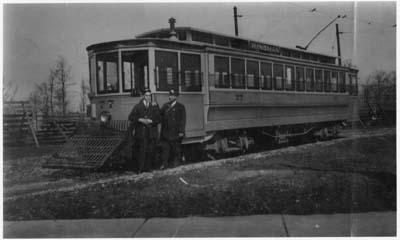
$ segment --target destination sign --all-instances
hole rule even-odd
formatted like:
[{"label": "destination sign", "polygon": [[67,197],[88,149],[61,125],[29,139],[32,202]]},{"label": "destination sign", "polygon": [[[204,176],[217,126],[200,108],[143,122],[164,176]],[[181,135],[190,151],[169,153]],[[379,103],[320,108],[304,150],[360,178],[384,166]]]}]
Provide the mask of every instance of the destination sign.
[{"label": "destination sign", "polygon": [[266,44],[259,43],[250,41],[249,44],[251,46],[248,46],[252,49],[264,52],[279,54],[280,54],[280,49],[279,47]]}]

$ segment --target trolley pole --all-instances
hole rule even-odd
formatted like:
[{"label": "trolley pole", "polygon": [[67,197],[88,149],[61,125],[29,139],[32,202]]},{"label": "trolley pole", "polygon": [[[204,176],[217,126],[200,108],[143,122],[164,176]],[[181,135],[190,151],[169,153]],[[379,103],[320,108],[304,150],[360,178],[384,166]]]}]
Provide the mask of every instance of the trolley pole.
[{"label": "trolley pole", "polygon": [[235,36],[238,36],[238,24],[237,19],[238,17],[242,17],[241,15],[237,15],[237,8],[235,5],[233,9],[234,11],[234,18],[235,32]]},{"label": "trolley pole", "polygon": [[338,58],[338,62],[339,66],[343,65],[341,63],[341,54],[340,43],[340,39],[339,34],[340,36],[339,27],[337,23],[336,24],[336,32],[337,42]]}]

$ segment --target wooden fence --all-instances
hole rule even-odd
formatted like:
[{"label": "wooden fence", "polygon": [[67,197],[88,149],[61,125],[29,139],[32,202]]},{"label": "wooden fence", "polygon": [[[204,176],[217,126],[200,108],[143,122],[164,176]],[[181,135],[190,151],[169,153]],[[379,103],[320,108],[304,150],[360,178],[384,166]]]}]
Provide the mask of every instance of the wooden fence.
[{"label": "wooden fence", "polygon": [[35,144],[38,146],[42,144],[61,144],[66,142],[68,138],[75,133],[78,122],[85,121],[86,119],[84,114],[69,114],[65,116],[44,116],[41,114],[36,114],[29,102],[21,101],[16,102],[4,102],[3,107],[4,111],[3,118],[3,139],[5,145],[12,145]]},{"label": "wooden fence", "polygon": [[29,102],[23,101],[13,101],[11,102],[3,102],[3,141],[4,145],[12,145],[31,144],[35,143],[38,147],[38,143],[34,132],[35,132],[32,124],[33,114],[32,107]]}]

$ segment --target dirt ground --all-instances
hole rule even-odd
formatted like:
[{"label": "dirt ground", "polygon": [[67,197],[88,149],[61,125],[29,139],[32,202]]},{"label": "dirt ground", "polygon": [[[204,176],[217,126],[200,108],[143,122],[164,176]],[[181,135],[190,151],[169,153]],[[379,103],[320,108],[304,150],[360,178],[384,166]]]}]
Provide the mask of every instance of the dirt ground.
[{"label": "dirt ground", "polygon": [[56,149],[51,147],[39,149],[30,148],[18,149],[4,149],[3,167],[4,171],[4,216],[5,220],[48,219],[111,218],[132,217],[177,217],[193,215],[214,216],[261,214],[273,213],[302,214],[396,210],[396,128],[376,129],[344,131],[342,138],[326,142],[321,142],[280,149],[221,160],[204,162],[181,166],[176,168],[137,175],[128,171],[112,171],[92,172],[88,171],[45,169],[40,166]]}]

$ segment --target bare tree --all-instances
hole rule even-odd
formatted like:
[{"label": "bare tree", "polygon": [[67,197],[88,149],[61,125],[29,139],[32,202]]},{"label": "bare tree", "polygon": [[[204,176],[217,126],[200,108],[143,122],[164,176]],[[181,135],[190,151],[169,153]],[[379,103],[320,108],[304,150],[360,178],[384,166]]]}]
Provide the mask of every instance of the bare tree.
[{"label": "bare tree", "polygon": [[33,112],[36,117],[41,108],[41,98],[36,90],[32,91],[29,96],[29,101],[33,108]]},{"label": "bare tree", "polygon": [[82,78],[81,81],[80,89],[81,91],[80,95],[81,99],[80,108],[81,113],[85,113],[86,111],[86,106],[88,101],[87,100],[87,96],[89,91],[89,87],[86,83],[85,79]]},{"label": "bare tree", "polygon": [[55,75],[53,69],[50,69],[49,80],[49,100],[50,114],[53,115],[54,113],[53,99],[54,97],[54,85]]},{"label": "bare tree", "polygon": [[40,109],[42,113],[46,116],[48,116],[50,107],[49,108],[49,103],[50,99],[48,86],[46,82],[44,82],[36,86],[36,91],[38,96],[39,96],[41,101],[40,102],[41,104]]},{"label": "bare tree", "polygon": [[396,99],[396,71],[391,71],[389,72],[380,70],[368,75],[366,83],[364,86],[364,91],[368,98],[372,99],[376,102],[383,103],[395,103]]},{"label": "bare tree", "polygon": [[44,116],[48,116],[49,112],[49,95],[48,86],[46,82],[43,82],[39,84],[36,84],[34,90],[30,93],[29,97],[29,101],[33,107],[33,110],[36,115],[39,112],[43,113]]},{"label": "bare tree", "polygon": [[[3,77],[3,102],[15,101],[16,94],[18,90],[18,86],[15,85],[15,82],[11,81],[6,81],[5,82]],[[11,112],[13,111],[13,107],[10,105],[3,105],[3,111],[4,113]]]},{"label": "bare tree", "polygon": [[367,85],[376,85],[374,84],[381,85],[386,85],[384,86],[391,85],[395,85],[396,81],[396,72],[394,71],[390,71],[390,72],[379,70],[380,71],[376,71],[368,76],[367,79]]},{"label": "bare tree", "polygon": [[18,86],[15,85],[15,82],[11,81],[9,81],[5,82],[3,78],[3,102],[12,101],[16,100],[15,99],[16,94],[18,90]]},{"label": "bare tree", "polygon": [[63,56],[59,56],[53,69],[52,70],[55,79],[58,85],[57,89],[55,89],[55,97],[58,101],[59,108],[61,111],[62,115],[66,115],[66,110],[69,103],[68,99],[67,98],[67,88],[72,85],[71,80],[71,66],[69,66],[66,60]]}]

